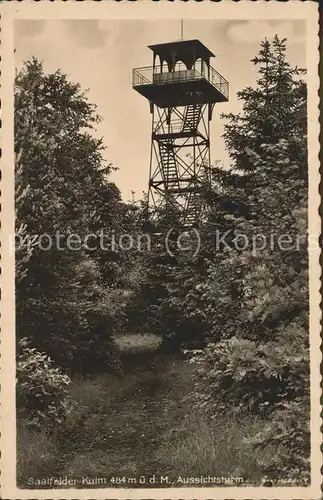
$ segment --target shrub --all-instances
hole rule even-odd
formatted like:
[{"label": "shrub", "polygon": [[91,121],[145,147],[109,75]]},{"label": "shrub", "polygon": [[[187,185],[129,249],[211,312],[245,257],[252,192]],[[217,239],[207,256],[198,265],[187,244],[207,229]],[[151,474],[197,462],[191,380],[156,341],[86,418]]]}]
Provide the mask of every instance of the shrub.
[{"label": "shrub", "polygon": [[[309,407],[309,398],[305,397],[305,401],[299,398],[281,405],[280,409],[274,411],[260,432],[256,433],[252,438],[245,440],[257,450],[271,449],[270,456],[267,456],[265,461],[259,460],[259,464],[264,472],[271,477],[276,477],[282,474],[287,478],[291,479],[299,484],[308,485],[310,478],[310,430]],[[308,411],[304,411],[304,405]]]},{"label": "shrub", "polygon": [[196,391],[188,396],[198,410],[202,408],[213,417],[219,414],[250,413],[257,414],[264,420],[261,432],[249,433],[248,443],[256,450],[262,450],[260,456],[266,456],[266,460],[260,460],[259,465],[270,478],[281,476],[303,483],[309,479],[309,454],[310,450],[309,415],[309,369],[306,331],[293,322],[269,342],[255,341],[234,337],[215,344],[209,344],[204,350],[186,351],[197,371]]},{"label": "shrub", "polygon": [[[196,350],[190,352],[190,361],[196,364],[200,378],[197,384],[198,393],[197,400],[199,405],[206,405],[211,412],[221,410],[228,411],[228,407],[240,412],[244,410],[251,411],[255,414],[263,414],[274,409],[273,405],[293,400],[298,397],[303,397],[308,388],[308,352],[306,344],[307,334],[303,329],[292,324],[284,329],[284,334],[273,340],[265,343],[234,337],[222,341],[216,344],[211,343],[202,351]],[[202,381],[203,395],[199,390]]]},{"label": "shrub", "polygon": [[44,426],[48,427],[52,427],[63,422],[70,409],[71,403],[68,396],[67,388],[70,383],[70,378],[62,372],[46,354],[38,351],[34,348],[29,347],[26,339],[24,338],[18,344],[19,349],[17,363],[17,415],[22,418],[31,426],[40,428]]}]

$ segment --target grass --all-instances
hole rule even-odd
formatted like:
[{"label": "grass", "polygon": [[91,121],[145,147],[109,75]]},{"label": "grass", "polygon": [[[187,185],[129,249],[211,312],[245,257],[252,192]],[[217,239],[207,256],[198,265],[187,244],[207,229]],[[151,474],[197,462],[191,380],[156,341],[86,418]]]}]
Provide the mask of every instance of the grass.
[{"label": "grass", "polygon": [[27,487],[27,478],[47,475],[66,476],[79,479],[83,476],[124,476],[128,477],[152,474],[168,474],[172,477],[208,475],[217,476],[238,476],[256,482],[262,477],[254,455],[244,440],[257,424],[253,419],[208,421],[205,416],[192,410],[183,398],[191,390],[194,367],[180,360],[159,359],[157,353],[151,366],[140,366],[122,376],[102,375],[90,378],[75,378],[70,388],[70,394],[75,403],[73,411],[55,434],[50,435],[43,429],[33,433],[21,424],[18,428],[18,477],[20,487]]},{"label": "grass", "polygon": [[157,349],[160,345],[162,340],[158,335],[152,334],[144,333],[146,334],[126,334],[115,336],[114,340],[117,346],[121,352],[133,353],[137,352],[148,351],[153,351]]},{"label": "grass", "polygon": [[19,485],[21,483],[26,484],[29,477],[39,477],[40,473],[43,475],[50,474],[55,470],[57,462],[57,448],[54,437],[44,429],[34,430],[30,429],[22,422],[18,422],[17,429],[17,480]]},{"label": "grass", "polygon": [[160,461],[167,465],[173,476],[184,476],[193,477],[209,475],[213,477],[222,477],[229,478],[233,477],[242,478],[244,482],[259,482],[263,474],[257,464],[256,458],[250,446],[243,443],[245,436],[252,431],[255,423],[246,419],[241,421],[231,419],[227,420],[219,419],[215,421],[208,420],[202,413],[189,413],[178,424],[171,434],[171,439],[165,439],[164,445],[159,450],[158,457]]}]

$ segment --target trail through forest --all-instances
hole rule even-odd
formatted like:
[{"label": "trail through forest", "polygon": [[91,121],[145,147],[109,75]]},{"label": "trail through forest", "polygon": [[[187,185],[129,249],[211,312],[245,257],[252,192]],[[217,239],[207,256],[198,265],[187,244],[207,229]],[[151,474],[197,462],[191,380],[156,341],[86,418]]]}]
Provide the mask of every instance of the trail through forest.
[{"label": "trail through forest", "polygon": [[[85,391],[79,405],[80,415],[79,421],[75,421],[73,433],[68,426],[68,432],[60,437],[59,446],[61,461],[60,476],[67,476],[76,478],[82,487],[82,477],[88,477],[88,485],[94,476],[121,479],[120,486],[125,487],[123,476],[126,482],[136,479],[140,488],[139,479],[141,475],[147,478],[153,475],[160,476],[171,475],[170,461],[164,445],[178,433],[184,433],[184,424],[188,417],[186,405],[181,404],[182,397],[190,388],[189,370],[184,365],[183,360],[167,358],[157,354],[145,364],[138,364],[128,359],[131,366],[125,366],[125,371],[117,380],[110,376],[100,378],[90,391]],[[78,392],[79,382],[75,382],[70,391]]]},{"label": "trail through forest", "polygon": [[[243,478],[243,484],[258,483],[262,474],[249,445],[244,442],[247,435],[257,429],[260,423],[248,418],[245,422],[228,418],[210,421],[185,398],[194,390],[195,367],[180,358],[156,351],[141,351],[123,356],[123,370],[119,375],[103,374],[99,376],[73,378],[69,391],[74,407],[56,435],[38,434],[37,442],[22,428],[19,433],[22,467],[18,466],[20,487],[29,487],[28,477],[46,477],[67,478],[75,482],[69,487],[151,487],[188,486],[178,478],[206,476],[230,478],[235,477]],[[26,449],[22,446],[24,441],[34,445]]]}]

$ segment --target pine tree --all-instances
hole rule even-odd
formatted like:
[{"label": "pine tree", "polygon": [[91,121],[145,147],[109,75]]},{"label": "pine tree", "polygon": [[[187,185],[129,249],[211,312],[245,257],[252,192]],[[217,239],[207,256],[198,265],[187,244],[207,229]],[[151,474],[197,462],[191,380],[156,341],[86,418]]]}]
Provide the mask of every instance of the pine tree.
[{"label": "pine tree", "polygon": [[[258,153],[262,144],[275,144],[281,140],[289,140],[289,152],[292,160],[298,159],[300,155],[306,162],[306,139],[303,132],[306,127],[306,84],[298,77],[304,73],[304,69],[292,68],[286,58],[286,39],[281,39],[276,35],[272,43],[267,40],[261,43],[261,48],[258,55],[252,61],[258,71],[259,76],[255,88],[248,87],[237,93],[238,99],[243,101],[243,109],[242,114],[225,114],[221,115],[229,122],[225,125],[225,132],[224,136],[228,152],[233,161],[232,169],[248,173],[252,167],[248,153],[248,149]],[[306,179],[306,171],[302,171],[302,176]]]},{"label": "pine tree", "polygon": [[[300,70],[291,68],[286,58],[286,40],[275,37],[272,43],[265,39],[258,55],[252,61],[258,68],[259,77],[255,88],[247,88],[237,94],[243,101],[243,113],[236,115],[222,115],[227,121],[224,137],[232,162],[229,172],[214,171],[217,188],[208,227],[212,230],[229,231],[228,244],[215,251],[206,273],[199,276],[201,290],[209,313],[209,324],[214,320],[215,326],[209,331],[209,344],[203,352],[193,356],[192,360],[197,361],[202,379],[197,383],[198,403],[204,402],[211,413],[223,408],[226,412],[233,409],[261,414],[271,422],[257,442],[259,446],[273,445],[277,447],[277,460],[263,466],[269,474],[275,476],[282,470],[300,481],[307,477],[309,450],[308,270],[306,227],[307,199],[307,172],[306,85],[299,78]],[[253,249],[253,239],[257,236],[267,241],[261,249]],[[298,420],[290,428],[290,418],[294,408]],[[285,238],[283,245],[277,243],[279,238]],[[269,239],[274,234],[274,245]],[[279,420],[279,431],[275,426]]]}]

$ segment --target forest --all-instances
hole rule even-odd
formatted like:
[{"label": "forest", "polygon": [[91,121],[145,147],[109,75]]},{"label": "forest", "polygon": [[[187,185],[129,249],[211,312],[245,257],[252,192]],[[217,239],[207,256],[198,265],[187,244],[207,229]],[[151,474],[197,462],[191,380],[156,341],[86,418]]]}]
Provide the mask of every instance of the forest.
[{"label": "forest", "polygon": [[[59,70],[48,75],[38,59],[27,60],[15,79],[15,138],[16,260],[17,479],[19,488],[51,487],[42,477],[68,477],[73,487],[98,487],[93,478],[106,477],[106,487],[186,486],[189,477],[209,476],[223,479],[220,485],[308,485],[310,480],[310,417],[307,216],[307,95],[304,70],[290,66],[287,55],[288,41],[277,36],[272,40],[264,40],[251,63],[257,72],[257,84],[237,92],[243,110],[238,114],[223,114],[225,143],[231,162],[222,169],[216,163],[211,167],[212,183],[207,195],[208,216],[199,229],[200,252],[168,252],[161,243],[168,227],[173,227],[173,242],[182,229],[177,214],[159,210],[147,225],[145,199],[125,202],[111,176],[115,167],[104,157],[107,153],[94,132],[101,116],[78,83],[73,83]],[[154,244],[146,251],[135,247],[127,250],[119,244],[103,249],[99,241],[103,230],[107,234],[150,234]],[[250,242],[257,236],[283,235],[292,245],[264,245],[256,250],[236,244],[242,236]],[[71,235],[90,236],[91,245],[74,251],[63,246]],[[168,477],[161,485],[139,483],[155,476]],[[215,231],[228,235],[227,244],[215,245]],[[46,243],[59,232],[63,249]]]}]

